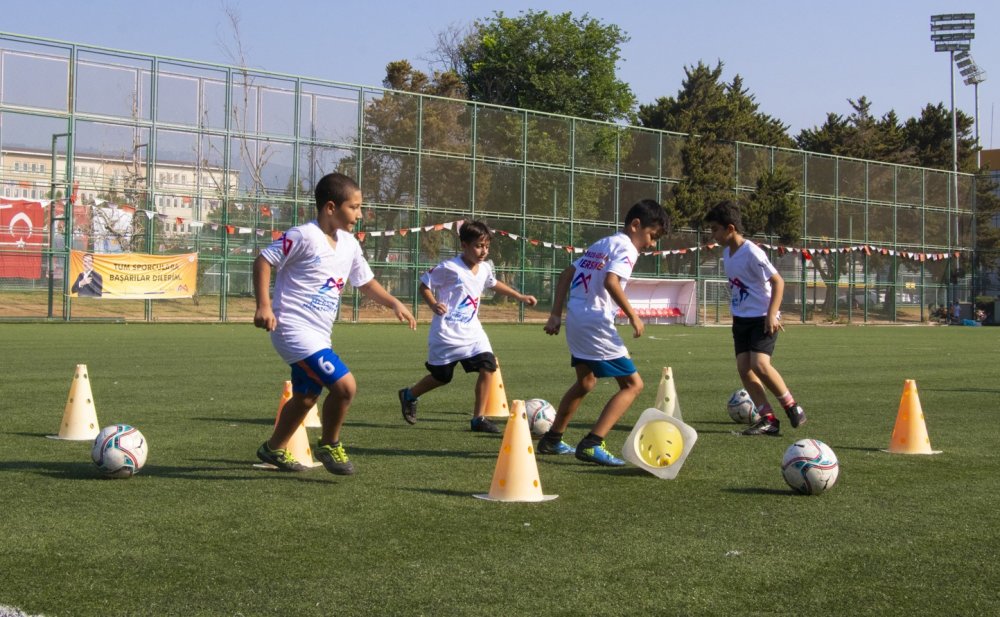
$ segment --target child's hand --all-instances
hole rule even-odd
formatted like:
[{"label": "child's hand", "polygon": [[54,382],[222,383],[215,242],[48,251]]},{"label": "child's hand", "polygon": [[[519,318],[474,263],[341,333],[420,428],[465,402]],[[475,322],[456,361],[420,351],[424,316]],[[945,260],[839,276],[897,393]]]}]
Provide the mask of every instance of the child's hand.
[{"label": "child's hand", "polygon": [[254,317],[254,323],[255,327],[262,328],[269,332],[273,332],[277,325],[277,320],[271,308],[266,308],[262,309],[258,308],[255,312]]},{"label": "child's hand", "polygon": [[769,335],[775,333],[779,330],[783,332],[784,330],[783,326],[780,321],[777,317],[769,314],[766,318],[765,323],[765,334]]},{"label": "child's hand", "polygon": [[644,324],[642,320],[637,315],[633,320],[629,320],[632,326],[634,331],[633,338],[637,338],[641,337],[644,331]]},{"label": "child's hand", "polygon": [[522,303],[526,304],[530,306],[535,306],[537,303],[537,298],[531,295],[522,296]]},{"label": "child's hand", "polygon": [[415,331],[417,323],[415,318],[406,306],[401,302],[397,301],[394,307],[394,311],[395,315],[400,322],[407,322],[410,329]]},{"label": "child's hand", "polygon": [[552,314],[548,319],[544,327],[545,332],[551,335],[555,335],[559,333],[561,324],[561,316]]},{"label": "child's hand", "polygon": [[447,312],[447,306],[441,302],[437,302],[431,307],[434,313],[440,316],[444,316]]}]

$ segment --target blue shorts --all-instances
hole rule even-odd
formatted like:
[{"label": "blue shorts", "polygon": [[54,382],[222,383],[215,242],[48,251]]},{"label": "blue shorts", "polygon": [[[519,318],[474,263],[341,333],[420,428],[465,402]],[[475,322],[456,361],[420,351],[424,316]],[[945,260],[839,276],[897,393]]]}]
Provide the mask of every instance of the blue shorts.
[{"label": "blue shorts", "polygon": [[330,387],[341,378],[349,373],[349,369],[332,349],[324,349],[310,356],[291,365],[291,378],[293,392],[314,395],[320,394],[324,386]]},{"label": "blue shorts", "polygon": [[635,374],[637,370],[632,360],[626,356],[611,360],[588,360],[576,358],[571,356],[571,366],[575,367],[580,364],[584,364],[588,366],[596,377],[623,377]]}]

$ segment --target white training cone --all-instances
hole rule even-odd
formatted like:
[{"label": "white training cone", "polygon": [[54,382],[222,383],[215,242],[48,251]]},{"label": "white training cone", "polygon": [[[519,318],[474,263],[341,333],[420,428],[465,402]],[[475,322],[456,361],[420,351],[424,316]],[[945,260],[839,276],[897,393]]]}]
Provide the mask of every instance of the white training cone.
[{"label": "white training cone", "polygon": [[675,479],[697,439],[697,432],[678,418],[668,415],[659,409],[649,408],[642,413],[626,441],[623,451],[623,457],[629,462],[662,479]]},{"label": "white training cone", "polygon": [[308,413],[303,423],[306,428],[321,428],[322,424],[319,413],[318,405],[314,405]]},{"label": "white training cone", "polygon": [[476,498],[494,501],[517,502],[537,502],[555,499],[558,495],[544,495],[541,488],[527,416],[523,400],[514,400],[509,418],[507,422],[490,489],[489,494],[475,494]]},{"label": "white training cone", "polygon": [[[314,461],[311,448],[309,442],[305,421],[303,421],[292,435],[286,447],[287,451],[301,464],[308,467],[315,467],[321,465],[321,463]],[[280,399],[275,421],[276,426],[285,404],[292,397],[292,385],[290,381],[286,381],[281,399]],[[265,463],[255,463],[254,467],[266,469],[275,469],[275,466]]]},{"label": "white training cone", "polygon": [[100,431],[86,364],[78,364],[65,406],[61,425],[57,435],[47,435],[53,439],[91,441],[96,438]]},{"label": "white training cone", "polygon": [[658,388],[656,400],[654,407],[660,410],[666,414],[682,421],[681,411],[671,367],[664,367]]}]

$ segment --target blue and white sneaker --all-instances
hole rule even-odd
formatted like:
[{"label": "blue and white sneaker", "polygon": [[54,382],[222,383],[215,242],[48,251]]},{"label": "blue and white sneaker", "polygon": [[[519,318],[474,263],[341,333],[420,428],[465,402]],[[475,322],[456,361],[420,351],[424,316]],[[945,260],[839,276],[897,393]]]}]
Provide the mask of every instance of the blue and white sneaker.
[{"label": "blue and white sneaker", "polygon": [[577,447],[575,451],[576,458],[582,461],[594,463],[605,466],[614,466],[616,467],[625,465],[625,461],[614,456],[606,449],[606,445],[603,440],[599,445],[583,448]]},{"label": "blue and white sneaker", "polygon": [[576,449],[563,441],[553,442],[543,438],[537,443],[536,452],[540,454],[559,455],[572,454],[576,453]]}]

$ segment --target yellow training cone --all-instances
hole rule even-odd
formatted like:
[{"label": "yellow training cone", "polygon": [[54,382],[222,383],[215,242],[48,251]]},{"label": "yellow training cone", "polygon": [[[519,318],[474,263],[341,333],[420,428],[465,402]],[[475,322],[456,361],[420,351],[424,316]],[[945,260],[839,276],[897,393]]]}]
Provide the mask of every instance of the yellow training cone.
[{"label": "yellow training cone", "polygon": [[86,364],[77,364],[75,373],[64,410],[62,421],[58,434],[46,436],[53,439],[74,440],[92,440],[96,438],[100,431]]},{"label": "yellow training cone", "polygon": [[656,402],[654,407],[668,415],[676,418],[680,420],[682,419],[681,411],[671,367],[664,367],[658,388]]},{"label": "yellow training cone", "polygon": [[492,374],[488,391],[486,405],[484,415],[488,417],[507,417],[510,413],[508,402],[498,360],[497,361],[497,370]]},{"label": "yellow training cone", "polygon": [[891,438],[890,445],[886,452],[912,454],[937,454],[941,451],[932,451],[923,413],[918,395],[915,381],[907,379],[904,383],[904,388]]},{"label": "yellow training cone", "polygon": [[543,495],[540,483],[524,401],[515,399],[512,411],[507,422],[489,493],[473,495],[480,499],[509,502],[537,502],[555,499],[558,495]]},{"label": "yellow training cone", "polygon": [[628,437],[623,450],[623,458],[649,473],[662,479],[672,479],[676,477],[697,440],[697,432],[678,418],[667,414],[657,408],[649,408],[642,413]]},{"label": "yellow training cone", "polygon": [[[308,467],[315,467],[321,465],[321,463],[314,461],[309,441],[305,422],[302,422],[293,434],[288,443],[286,449],[298,462]],[[284,406],[292,395],[292,383],[286,380],[282,397],[279,403],[278,410],[275,421],[276,426],[283,410]],[[258,468],[275,469],[272,465],[264,463],[257,463],[253,465]]]},{"label": "yellow training cone", "polygon": [[306,428],[321,428],[322,424],[319,413],[318,405],[314,405],[308,413],[303,423]]}]

